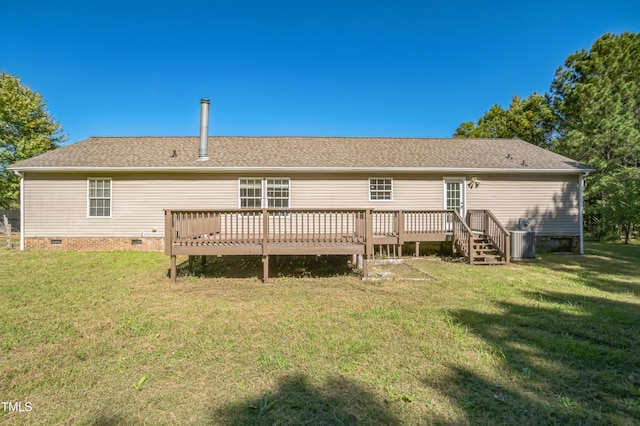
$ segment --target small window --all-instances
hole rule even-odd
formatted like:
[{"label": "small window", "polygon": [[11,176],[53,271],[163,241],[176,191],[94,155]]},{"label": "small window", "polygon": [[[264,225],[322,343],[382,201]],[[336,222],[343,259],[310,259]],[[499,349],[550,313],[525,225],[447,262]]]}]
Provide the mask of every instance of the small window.
[{"label": "small window", "polygon": [[262,208],[262,179],[240,179],[239,188],[240,208],[247,209]]},{"label": "small window", "polygon": [[370,178],[369,181],[369,197],[370,201],[377,201],[384,200],[388,201],[392,200],[392,179],[388,178]]},{"label": "small window", "polygon": [[111,217],[111,179],[89,179],[88,184],[88,217]]}]

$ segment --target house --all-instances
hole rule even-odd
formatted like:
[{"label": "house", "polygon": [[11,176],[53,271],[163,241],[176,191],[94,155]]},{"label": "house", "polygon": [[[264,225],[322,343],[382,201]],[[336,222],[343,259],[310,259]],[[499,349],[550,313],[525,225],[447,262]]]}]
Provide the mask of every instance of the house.
[{"label": "house", "polygon": [[200,137],[93,137],[14,164],[11,169],[21,177],[21,249],[106,249],[165,250],[165,210],[250,209],[275,208],[298,209],[371,209],[375,211],[420,211],[457,210],[464,219],[467,211],[488,210],[507,229],[519,229],[524,217],[535,235],[538,251],[544,251],[563,244],[575,252],[582,252],[582,195],[584,178],[591,171],[588,167],[565,157],[517,139],[464,139],[317,137],[210,137],[207,130],[208,104],[203,102],[203,120]]}]

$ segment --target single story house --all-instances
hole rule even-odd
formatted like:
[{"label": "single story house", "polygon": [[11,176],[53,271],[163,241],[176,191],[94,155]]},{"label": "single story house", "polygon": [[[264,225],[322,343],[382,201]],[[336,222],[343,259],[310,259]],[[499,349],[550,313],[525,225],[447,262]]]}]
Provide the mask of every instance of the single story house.
[{"label": "single story house", "polygon": [[204,102],[200,137],[93,137],[14,164],[10,168],[21,177],[21,249],[165,250],[165,210],[250,209],[276,208],[295,209],[371,209],[375,211],[418,211],[457,210],[463,218],[468,210],[489,210],[506,229],[519,229],[524,223],[534,232],[538,251],[546,251],[562,242],[575,252],[582,252],[583,231],[582,220],[584,179],[591,169],[573,160],[517,139],[470,139],[343,137],[238,137],[208,136],[208,102]]}]

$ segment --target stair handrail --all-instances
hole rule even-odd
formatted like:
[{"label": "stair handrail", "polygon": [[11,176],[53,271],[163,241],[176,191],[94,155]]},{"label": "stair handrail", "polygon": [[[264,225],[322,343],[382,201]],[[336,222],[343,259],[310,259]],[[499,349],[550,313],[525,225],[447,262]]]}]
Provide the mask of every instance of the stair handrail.
[{"label": "stair handrail", "polygon": [[485,227],[484,234],[493,244],[504,259],[506,263],[510,263],[510,251],[511,253],[510,244],[510,232],[495,216],[490,210],[485,210]]},{"label": "stair handrail", "polygon": [[454,209],[449,211],[452,215],[453,240],[454,248],[457,247],[462,252],[463,256],[467,258],[470,265],[473,264],[472,246],[473,238],[472,239],[473,233],[471,229],[467,224],[458,211]]},{"label": "stair handrail", "polygon": [[467,220],[471,226],[471,222],[476,223],[478,222],[478,215],[481,215],[482,219],[480,222],[483,228],[475,230],[481,232],[497,250],[506,263],[510,263],[510,233],[494,214],[489,210],[469,210],[467,213]]}]

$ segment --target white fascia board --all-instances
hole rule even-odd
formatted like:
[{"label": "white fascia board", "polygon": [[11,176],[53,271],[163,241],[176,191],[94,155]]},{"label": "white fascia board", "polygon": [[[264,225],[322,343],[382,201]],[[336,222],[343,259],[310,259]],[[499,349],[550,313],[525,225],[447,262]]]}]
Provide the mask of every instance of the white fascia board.
[{"label": "white fascia board", "polygon": [[77,172],[98,173],[147,172],[202,173],[220,174],[225,173],[250,173],[254,172],[265,173],[330,173],[343,172],[378,173],[461,173],[508,174],[518,173],[527,174],[533,173],[540,174],[581,174],[588,173],[591,169],[551,169],[517,168],[510,169],[496,168],[439,168],[417,167],[193,167],[187,166],[185,167],[54,167],[28,167],[12,169],[21,172],[29,171],[36,172]]}]

